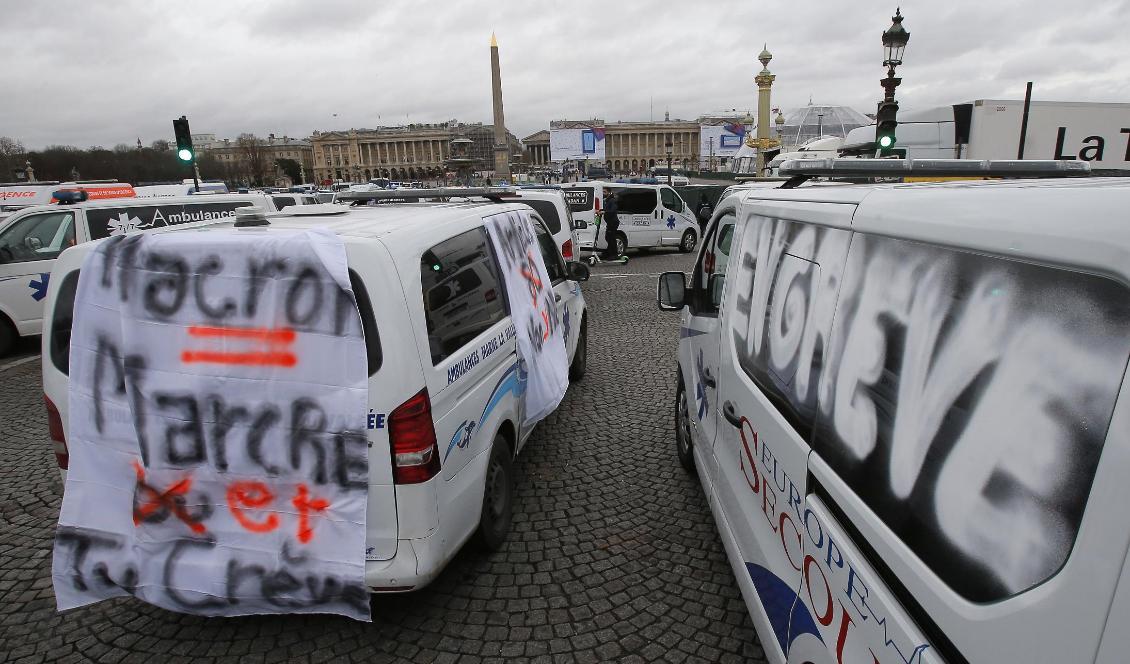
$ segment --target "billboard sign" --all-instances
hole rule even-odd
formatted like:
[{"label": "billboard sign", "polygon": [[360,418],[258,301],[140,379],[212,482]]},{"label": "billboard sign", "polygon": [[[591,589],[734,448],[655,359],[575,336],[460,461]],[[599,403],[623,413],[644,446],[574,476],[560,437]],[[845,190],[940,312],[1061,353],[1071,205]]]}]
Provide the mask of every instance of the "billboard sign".
[{"label": "billboard sign", "polygon": [[602,162],[606,160],[605,136],[605,128],[585,125],[577,125],[550,129],[550,160],[556,162],[578,160],[592,160]]},{"label": "billboard sign", "polygon": [[700,124],[700,141],[699,154],[704,158],[708,158],[712,155],[716,157],[733,157],[742,146],[746,132],[746,127],[740,122],[727,122],[716,124]]}]

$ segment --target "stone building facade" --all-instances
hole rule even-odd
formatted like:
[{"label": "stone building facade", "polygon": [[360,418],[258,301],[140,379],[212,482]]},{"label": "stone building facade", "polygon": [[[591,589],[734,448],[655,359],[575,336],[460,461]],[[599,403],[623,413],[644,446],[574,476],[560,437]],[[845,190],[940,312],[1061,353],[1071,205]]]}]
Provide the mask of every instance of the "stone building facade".
[{"label": "stone building facade", "polygon": [[699,121],[666,120],[661,122],[618,122],[605,124],[606,167],[615,173],[644,172],[650,167],[667,165],[666,142],[672,142],[672,166],[685,170],[698,168],[699,159]]},{"label": "stone building facade", "polygon": [[[315,132],[311,139],[314,164],[313,169],[315,181],[321,183],[336,181],[363,182],[373,178],[383,177],[395,180],[417,180],[441,177],[445,171],[444,162],[450,155],[450,141],[457,136],[463,136],[473,141],[469,154],[479,163],[478,169],[489,173],[493,167],[493,126],[479,123],[467,124],[453,121],[442,123],[324,132]],[[507,132],[511,147],[512,159],[521,155],[521,145],[515,136]]]},{"label": "stone building facade", "polygon": [[550,164],[550,135],[548,130],[541,130],[521,140],[524,147],[526,156],[526,164],[535,167],[542,167]]}]

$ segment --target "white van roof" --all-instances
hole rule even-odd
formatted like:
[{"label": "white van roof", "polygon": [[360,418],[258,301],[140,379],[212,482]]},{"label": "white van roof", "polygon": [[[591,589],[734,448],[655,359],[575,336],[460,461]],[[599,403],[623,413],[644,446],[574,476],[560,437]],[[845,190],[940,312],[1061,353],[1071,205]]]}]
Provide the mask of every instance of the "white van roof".
[{"label": "white van roof", "polygon": [[[835,226],[849,225],[852,230],[884,235],[1059,266],[1103,274],[1130,284],[1130,225],[1124,220],[1124,211],[1130,207],[1130,181],[1124,178],[1068,178],[1060,179],[1027,179],[917,183],[863,184],[787,189],[746,189],[734,191],[744,209],[768,216]],[[811,203],[843,203],[842,215],[829,215],[827,206],[815,206]]]}]

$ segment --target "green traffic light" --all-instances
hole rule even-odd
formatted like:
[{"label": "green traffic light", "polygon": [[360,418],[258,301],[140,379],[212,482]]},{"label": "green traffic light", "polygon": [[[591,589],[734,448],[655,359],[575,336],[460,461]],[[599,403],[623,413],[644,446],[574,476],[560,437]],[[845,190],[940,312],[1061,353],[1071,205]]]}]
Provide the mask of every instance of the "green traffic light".
[{"label": "green traffic light", "polygon": [[192,151],[186,148],[183,148],[178,151],[178,157],[183,161],[191,161],[193,157]]},{"label": "green traffic light", "polygon": [[894,144],[894,137],[889,135],[884,135],[879,138],[879,146],[884,149],[889,148]]}]

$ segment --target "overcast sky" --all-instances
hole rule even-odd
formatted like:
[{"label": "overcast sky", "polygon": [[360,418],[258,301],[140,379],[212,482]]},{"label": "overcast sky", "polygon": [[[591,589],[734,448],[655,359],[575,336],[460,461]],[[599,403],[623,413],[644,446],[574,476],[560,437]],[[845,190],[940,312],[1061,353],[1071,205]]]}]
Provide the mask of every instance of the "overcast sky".
[{"label": "overcast sky", "polygon": [[[645,120],[653,116],[691,119],[712,110],[756,108],[756,57],[765,41],[773,55],[774,105],[787,109],[812,102],[848,105],[870,113],[881,96],[881,32],[889,26],[895,2],[794,0],[790,2],[720,1],[671,2],[613,1],[392,1],[180,2],[82,0],[71,2],[9,2],[0,25],[0,135],[19,139],[28,149],[63,143],[83,147],[172,138],[171,119],[186,114],[195,133],[307,136],[313,131],[448,120],[491,123],[489,40],[492,30],[499,36],[507,127],[521,138],[559,119]],[[898,97],[903,110],[984,98],[1022,99],[1025,81],[1035,81],[1035,100],[1130,101],[1130,59],[1126,50],[1130,1],[994,0],[916,0],[901,3],[909,39]]]}]

